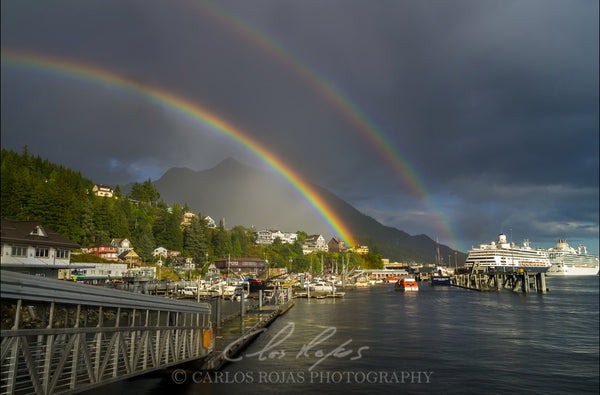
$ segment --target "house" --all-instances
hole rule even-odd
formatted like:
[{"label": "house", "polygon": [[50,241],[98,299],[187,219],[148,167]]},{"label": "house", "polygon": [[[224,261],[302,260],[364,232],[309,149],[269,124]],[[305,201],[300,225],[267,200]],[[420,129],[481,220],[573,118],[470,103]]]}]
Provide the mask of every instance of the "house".
[{"label": "house", "polygon": [[172,266],[177,268],[181,268],[187,270],[192,270],[196,269],[196,265],[193,263],[193,259],[189,257],[181,257],[177,256],[179,257],[174,257],[172,261]]},{"label": "house", "polygon": [[356,253],[361,255],[365,255],[369,253],[369,248],[370,247],[361,245],[359,246],[355,246],[354,251]]},{"label": "house", "polygon": [[128,250],[123,252],[118,256],[119,261],[126,263],[129,266],[137,265],[137,266],[141,265],[141,259],[137,253],[133,250]]},{"label": "house", "polygon": [[122,238],[113,238],[111,242],[111,246],[113,246],[117,248],[117,252],[119,255],[125,251],[133,250],[133,247],[130,241],[126,238],[120,239]]},{"label": "house", "polygon": [[303,254],[306,255],[311,253],[320,251],[327,252],[328,250],[328,246],[323,236],[318,234],[316,235],[309,235],[306,239],[302,246],[303,250]]},{"label": "house", "polygon": [[117,261],[119,255],[117,247],[109,244],[104,243],[90,248],[90,252],[103,259]]},{"label": "house", "polygon": [[0,260],[1,270],[8,270],[37,275],[45,277],[58,278],[59,270],[74,267],[70,262],[71,250],[80,248],[80,246],[45,226],[40,221],[22,221],[1,219],[0,230],[1,255]]},{"label": "house", "polygon": [[168,250],[165,248],[161,246],[156,248],[153,251],[153,256],[156,258],[161,257],[161,259],[166,259],[168,256]]},{"label": "house", "polygon": [[185,212],[183,215],[183,220],[181,224],[181,225],[186,226],[191,225],[193,219],[198,216],[195,213],[191,212]]},{"label": "house", "polygon": [[216,228],[216,224],[214,220],[209,216],[208,215],[203,218],[206,223],[208,228]]},{"label": "house", "polygon": [[96,184],[92,189],[92,190],[96,196],[103,197],[113,197],[114,192],[113,189],[107,186],[100,184]]},{"label": "house", "polygon": [[262,245],[272,245],[275,239],[279,238],[283,244],[293,244],[297,239],[297,233],[283,232],[276,230],[264,230],[255,232],[255,244]]},{"label": "house", "polygon": [[328,243],[328,248],[330,252],[348,252],[349,250],[346,246],[344,240],[338,237],[333,237]]}]

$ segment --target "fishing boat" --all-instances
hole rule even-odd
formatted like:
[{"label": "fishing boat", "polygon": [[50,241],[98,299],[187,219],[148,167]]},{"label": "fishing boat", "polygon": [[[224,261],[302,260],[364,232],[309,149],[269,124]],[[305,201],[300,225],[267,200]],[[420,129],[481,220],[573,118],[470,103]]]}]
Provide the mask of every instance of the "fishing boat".
[{"label": "fishing boat", "polygon": [[413,278],[402,278],[397,282],[395,286],[397,291],[418,291],[418,285],[417,281]]}]

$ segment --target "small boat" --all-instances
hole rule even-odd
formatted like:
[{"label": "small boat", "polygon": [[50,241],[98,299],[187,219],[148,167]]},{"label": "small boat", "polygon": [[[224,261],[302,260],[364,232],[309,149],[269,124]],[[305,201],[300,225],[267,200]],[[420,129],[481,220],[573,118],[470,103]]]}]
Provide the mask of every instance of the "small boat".
[{"label": "small boat", "polygon": [[391,277],[387,277],[385,280],[386,283],[397,283],[400,279],[399,277],[393,276],[389,276]]},{"label": "small boat", "polygon": [[418,285],[417,281],[413,278],[402,278],[397,282],[395,286],[397,291],[418,291]]}]

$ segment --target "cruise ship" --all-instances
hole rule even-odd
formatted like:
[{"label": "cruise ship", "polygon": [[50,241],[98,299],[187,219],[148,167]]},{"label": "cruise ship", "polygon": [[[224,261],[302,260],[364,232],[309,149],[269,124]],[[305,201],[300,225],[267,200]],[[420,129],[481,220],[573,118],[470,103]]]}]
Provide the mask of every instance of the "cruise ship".
[{"label": "cruise ship", "polygon": [[549,249],[548,254],[552,265],[546,274],[551,275],[566,275],[570,276],[585,275],[597,275],[599,271],[599,257],[589,254],[585,246],[580,245],[577,250],[569,246],[566,240],[559,240],[555,247]]},{"label": "cruise ship", "polygon": [[540,249],[534,249],[530,247],[529,243],[526,239],[521,247],[516,244],[511,242],[507,242],[506,235],[500,234],[497,241],[487,244],[483,244],[470,250],[465,264],[468,269],[475,265],[489,270],[504,271],[518,271],[521,269],[528,272],[543,273],[547,272],[551,265],[546,250]]}]

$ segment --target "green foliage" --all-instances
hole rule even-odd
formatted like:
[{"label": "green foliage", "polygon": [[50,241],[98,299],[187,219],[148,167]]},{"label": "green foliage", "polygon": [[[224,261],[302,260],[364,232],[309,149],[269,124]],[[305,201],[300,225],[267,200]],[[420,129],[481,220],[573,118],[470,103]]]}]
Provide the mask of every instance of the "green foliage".
[{"label": "green foliage", "polygon": [[[291,245],[282,243],[279,238],[272,246],[260,246],[255,244],[253,230],[238,225],[227,231],[222,220],[216,229],[210,229],[199,214],[190,225],[182,226],[183,214],[191,209],[186,202],[182,208],[179,204],[168,207],[150,180],[134,184],[130,193],[124,199],[119,185],[115,187],[113,198],[95,196],[92,191],[94,183],[82,177],[80,173],[30,155],[26,146],[21,154],[5,149],[1,150],[1,218],[24,220],[37,220],[71,240],[83,246],[90,246],[109,242],[114,238],[128,238],[144,262],[154,262],[153,250],[160,246],[173,250],[181,251],[182,255],[192,257],[196,264],[204,264],[215,259],[240,256],[268,259],[270,267],[292,267],[293,271],[307,271],[320,272],[323,267],[327,270],[337,267],[341,271],[342,256],[335,253],[303,255],[302,242],[308,237],[306,232],[298,231],[298,241]],[[381,255],[374,253],[363,257],[350,254],[349,267],[381,268]]]}]

